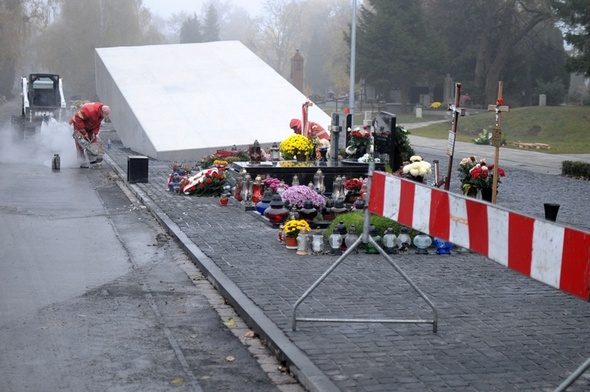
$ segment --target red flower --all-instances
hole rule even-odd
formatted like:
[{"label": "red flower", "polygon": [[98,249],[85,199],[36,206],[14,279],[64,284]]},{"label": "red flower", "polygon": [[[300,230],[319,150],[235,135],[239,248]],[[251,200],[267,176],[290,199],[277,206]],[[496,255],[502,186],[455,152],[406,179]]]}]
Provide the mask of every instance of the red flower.
[{"label": "red flower", "polygon": [[201,188],[201,189],[205,187],[205,184],[203,183],[199,183],[199,188]]},{"label": "red flower", "polygon": [[480,165],[476,165],[478,166],[473,167],[469,172],[472,178],[477,179],[479,178],[482,173],[482,169]]},{"label": "red flower", "polygon": [[210,184],[214,181],[209,177],[207,177],[205,181],[208,183],[206,184]]},{"label": "red flower", "polygon": [[344,185],[345,189],[350,190],[355,190],[360,191],[361,187],[362,189],[363,182],[358,179],[354,178],[356,179],[350,179],[346,181]]},{"label": "red flower", "polygon": [[[506,175],[505,171],[502,168],[498,167],[498,175],[503,177],[504,176]],[[493,170],[494,166],[493,164],[488,166],[489,171],[493,174]]]},{"label": "red flower", "polygon": [[214,154],[212,154],[212,157],[217,158],[224,158],[231,157],[236,155],[236,152],[232,151],[222,150],[216,150],[218,151]]},{"label": "red flower", "polygon": [[362,131],[358,130],[353,130],[351,133],[351,137],[356,138],[361,138],[370,137],[370,133],[369,132],[365,130]]}]

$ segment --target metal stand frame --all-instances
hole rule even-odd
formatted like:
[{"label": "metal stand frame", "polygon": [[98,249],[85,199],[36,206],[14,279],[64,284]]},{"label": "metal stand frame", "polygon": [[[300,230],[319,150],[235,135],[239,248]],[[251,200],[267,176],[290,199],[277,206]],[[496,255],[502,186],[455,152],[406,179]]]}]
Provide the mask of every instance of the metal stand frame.
[{"label": "metal stand frame", "polygon": [[590,368],[590,358],[589,358],[565,380],[556,388],[554,392],[562,392],[567,390],[582,374]]},{"label": "metal stand frame", "polygon": [[[369,234],[370,220],[370,213],[365,206],[364,215],[363,232],[355,242],[343,253],[306,292],[298,299],[293,308],[292,321],[292,331],[296,331],[296,325],[297,321],[308,322],[329,322],[352,323],[389,323],[422,324],[433,324],[433,333],[437,333],[438,315],[438,311],[432,302],[398,266],[391,258],[377,243]],[[387,261],[431,308],[433,313],[433,320],[427,320],[419,319],[411,320],[389,319],[355,319],[327,318],[318,318],[296,317],[297,308],[361,243],[371,243]],[[369,201],[369,196],[375,164],[370,161],[369,168],[367,190],[364,200]]]}]

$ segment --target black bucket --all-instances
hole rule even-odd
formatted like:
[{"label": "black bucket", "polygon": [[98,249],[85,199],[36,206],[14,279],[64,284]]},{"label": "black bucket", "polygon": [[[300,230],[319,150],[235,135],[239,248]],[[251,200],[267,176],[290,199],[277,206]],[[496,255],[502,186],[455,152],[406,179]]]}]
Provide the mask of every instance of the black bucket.
[{"label": "black bucket", "polygon": [[60,169],[60,158],[59,154],[54,154],[54,156],[52,162],[52,170],[55,171],[59,171]]},{"label": "black bucket", "polygon": [[550,221],[551,221],[555,222],[557,217],[558,211],[560,207],[560,205],[559,204],[549,203],[544,203],[545,218]]}]

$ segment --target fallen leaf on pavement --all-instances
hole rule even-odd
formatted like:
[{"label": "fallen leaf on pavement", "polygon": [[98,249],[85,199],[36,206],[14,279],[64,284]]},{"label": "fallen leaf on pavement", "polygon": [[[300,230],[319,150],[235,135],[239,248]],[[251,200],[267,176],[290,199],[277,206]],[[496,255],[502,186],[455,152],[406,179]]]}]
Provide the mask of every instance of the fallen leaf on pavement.
[{"label": "fallen leaf on pavement", "polygon": [[224,322],[224,326],[225,325],[229,327],[234,326],[235,322],[233,318],[230,318],[228,321]]},{"label": "fallen leaf on pavement", "polygon": [[175,378],[171,383],[174,385],[178,385],[181,384],[185,382],[184,378],[180,377]]}]

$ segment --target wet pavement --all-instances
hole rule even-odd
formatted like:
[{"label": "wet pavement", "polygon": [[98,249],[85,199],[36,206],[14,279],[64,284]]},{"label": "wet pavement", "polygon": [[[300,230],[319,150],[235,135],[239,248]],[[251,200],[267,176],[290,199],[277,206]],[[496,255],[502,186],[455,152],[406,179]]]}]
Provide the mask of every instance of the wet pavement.
[{"label": "wet pavement", "polygon": [[[281,363],[267,354],[264,346],[255,336],[245,337],[249,330],[198,270],[178,243],[172,239],[108,166],[98,170],[66,168],[54,173],[49,166],[27,163],[14,164],[0,161],[0,328],[0,390],[8,392],[66,391],[159,391],[216,392],[221,390],[298,392],[302,390],[288,374],[279,370]],[[23,173],[27,181],[16,181],[15,173]]]},{"label": "wet pavement", "polygon": [[[395,262],[433,302],[439,311],[438,333],[433,333],[431,326],[419,324],[298,323],[296,332],[292,330],[293,306],[300,297],[337,259],[331,254],[300,256],[277,241],[277,229],[270,227],[233,200],[226,208],[219,205],[218,199],[179,195],[168,192],[166,184],[172,163],[149,159],[149,183],[128,184],[129,188],[180,243],[194,262],[251,328],[257,332],[281,360],[285,360],[302,385],[312,391],[552,391],[590,356],[588,333],[590,326],[590,307],[588,303],[505,268],[479,255],[470,252],[454,253],[449,256],[408,254],[395,256]],[[381,256],[358,253],[347,258],[298,308],[298,316],[339,318],[426,319],[431,317],[430,309]],[[498,205],[537,218],[543,218],[543,202],[560,203],[557,223],[588,230],[590,214],[587,210],[589,182],[558,176],[561,161],[570,158],[501,148],[500,166],[508,171],[499,188]],[[122,146],[114,131],[104,131],[100,137],[113,140],[107,160],[125,180],[128,157],[137,154]],[[442,173],[446,172],[446,141],[433,141],[412,137],[413,148],[428,161],[440,160]],[[476,154],[492,163],[494,148],[457,144],[454,166],[465,156]],[[590,390],[590,375],[584,375],[569,391]],[[450,190],[459,192],[458,180],[452,178]]]},{"label": "wet pavement", "polygon": [[[303,390],[274,356],[269,355],[264,342],[257,338],[200,272],[177,241],[170,236],[109,165],[103,164],[101,169],[79,169],[75,162],[75,150],[69,127],[52,127],[25,141],[15,141],[5,118],[19,108],[0,107],[0,391],[13,392],[62,391],[88,392],[125,391],[166,392],[170,391],[215,392],[222,390],[299,392]],[[60,152],[61,171],[51,170],[51,160],[55,152]]]}]

